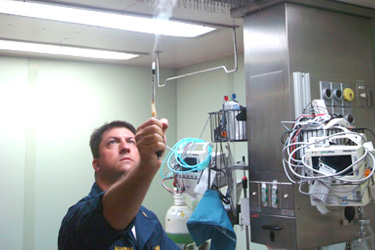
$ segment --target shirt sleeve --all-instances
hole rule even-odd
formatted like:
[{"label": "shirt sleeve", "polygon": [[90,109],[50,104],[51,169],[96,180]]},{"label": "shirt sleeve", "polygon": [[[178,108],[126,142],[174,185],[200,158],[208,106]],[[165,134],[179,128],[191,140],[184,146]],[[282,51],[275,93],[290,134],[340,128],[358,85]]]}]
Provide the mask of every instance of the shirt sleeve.
[{"label": "shirt sleeve", "polygon": [[162,234],[161,245],[164,246],[164,249],[176,250],[180,250],[180,249],[176,244],[176,243],[171,240],[167,235],[165,231],[163,229]]},{"label": "shirt sleeve", "polygon": [[124,230],[119,231],[111,227],[104,217],[102,209],[102,199],[104,192],[94,197],[82,200],[72,207],[69,210],[62,223],[59,234],[58,245],[58,249],[60,250],[91,249],[108,249],[115,241],[119,239],[133,226],[133,222]]},{"label": "shirt sleeve", "polygon": [[162,227],[162,226],[159,220],[156,215],[152,211],[144,209],[143,211],[147,211],[148,215],[152,218],[157,222],[156,225],[155,229],[153,233],[153,237],[151,237],[149,242],[146,245],[150,248],[144,248],[147,249],[158,249],[154,246],[158,246],[161,248],[159,249],[172,250],[180,250],[180,249],[176,244],[176,243],[171,240],[166,233]]}]

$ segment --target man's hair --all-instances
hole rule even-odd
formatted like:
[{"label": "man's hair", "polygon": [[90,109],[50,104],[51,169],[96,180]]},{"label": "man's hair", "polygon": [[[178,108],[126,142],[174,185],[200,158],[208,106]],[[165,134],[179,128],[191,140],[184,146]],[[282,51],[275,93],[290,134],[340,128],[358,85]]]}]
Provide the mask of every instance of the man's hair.
[{"label": "man's hair", "polygon": [[94,159],[95,158],[99,158],[99,145],[102,139],[102,135],[107,131],[113,128],[126,128],[130,130],[134,135],[136,134],[136,130],[134,126],[130,123],[125,121],[120,121],[116,120],[118,121],[113,121],[109,123],[106,123],[100,127],[95,130],[94,131],[91,135],[90,140],[90,148]]}]

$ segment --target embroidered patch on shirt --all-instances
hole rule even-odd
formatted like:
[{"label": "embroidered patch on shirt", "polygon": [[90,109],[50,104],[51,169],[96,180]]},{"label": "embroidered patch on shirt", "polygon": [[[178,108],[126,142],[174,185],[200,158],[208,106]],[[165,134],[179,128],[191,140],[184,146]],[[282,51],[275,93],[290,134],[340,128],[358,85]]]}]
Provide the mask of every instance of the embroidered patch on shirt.
[{"label": "embroidered patch on shirt", "polygon": [[[115,246],[115,250],[133,250],[133,247],[129,247]],[[160,250],[160,248],[158,249]]]}]

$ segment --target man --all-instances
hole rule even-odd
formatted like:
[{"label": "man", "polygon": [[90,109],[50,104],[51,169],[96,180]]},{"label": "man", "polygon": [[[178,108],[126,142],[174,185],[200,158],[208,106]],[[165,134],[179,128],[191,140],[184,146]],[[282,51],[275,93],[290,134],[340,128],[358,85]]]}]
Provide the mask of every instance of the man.
[{"label": "man", "polygon": [[156,153],[164,151],[166,147],[165,132],[168,127],[168,120],[151,118],[139,126],[137,130],[129,123],[122,121],[115,121],[105,124],[93,132],[90,139],[90,146],[93,156],[92,164],[95,171],[95,181],[89,195],[70,208],[61,225],[58,241],[58,249],[63,250],[73,250],[78,249],[83,250],[96,249],[137,250],[152,249],[159,250],[180,249],[167,236],[154,213],[141,206],[143,200],[154,177],[161,165],[161,160]]}]

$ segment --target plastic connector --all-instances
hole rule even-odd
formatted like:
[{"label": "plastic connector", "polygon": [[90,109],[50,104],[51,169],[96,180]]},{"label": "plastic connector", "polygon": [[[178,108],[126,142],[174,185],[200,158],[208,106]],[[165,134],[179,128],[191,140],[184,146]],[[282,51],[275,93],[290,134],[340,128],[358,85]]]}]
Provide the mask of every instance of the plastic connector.
[{"label": "plastic connector", "polygon": [[267,185],[266,183],[262,183],[261,186],[261,200],[264,207],[267,207],[268,205],[268,192]]},{"label": "plastic connector", "polygon": [[366,141],[363,145],[363,147],[369,151],[374,151],[374,149],[373,145],[371,141],[367,142]]},{"label": "plastic connector", "polygon": [[246,190],[248,186],[247,183],[248,180],[246,176],[245,176],[243,177],[242,178],[242,186],[244,190]]},{"label": "plastic connector", "polygon": [[278,206],[278,188],[277,181],[273,181],[271,195],[271,204],[272,208],[277,208]]}]

